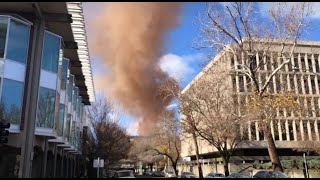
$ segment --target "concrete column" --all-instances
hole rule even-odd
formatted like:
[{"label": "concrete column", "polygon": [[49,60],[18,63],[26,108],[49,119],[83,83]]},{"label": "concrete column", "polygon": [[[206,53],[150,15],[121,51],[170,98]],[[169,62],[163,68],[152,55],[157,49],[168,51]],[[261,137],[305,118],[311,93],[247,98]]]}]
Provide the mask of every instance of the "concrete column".
[{"label": "concrete column", "polygon": [[282,125],[281,126],[282,121],[280,118],[278,121],[278,129],[279,137],[279,141],[283,141],[282,132],[282,127],[281,129]]},{"label": "concrete column", "polygon": [[[309,74],[307,80],[309,90],[309,94],[313,94],[313,90],[311,82],[311,78]],[[315,87],[314,86],[314,88],[315,88]]]},{"label": "concrete column", "polygon": [[[21,156],[20,165],[19,178],[31,178],[32,166],[33,154],[34,140],[36,115],[39,85],[40,80],[41,60],[42,56],[43,40],[44,35],[45,25],[44,19],[36,19],[33,28],[32,39],[30,38],[32,42],[31,49],[32,47],[31,53],[29,75],[27,84],[25,84],[26,88],[25,87],[26,93],[26,106],[24,120],[25,118],[24,124],[24,128],[21,132],[22,141],[21,150]],[[38,11],[38,18],[42,18],[40,10],[38,3],[33,3]]]},{"label": "concrete column", "polygon": [[57,153],[58,150],[56,142],[54,145],[54,158],[53,173],[53,177],[56,177],[56,171],[57,167],[56,169],[57,163],[57,157],[58,151]]},{"label": "concrete column", "polygon": [[[297,78],[298,78],[296,74],[294,74],[294,83],[295,91],[298,95],[299,93],[298,85]],[[300,85],[300,84],[299,83],[299,85]]]},{"label": "concrete column", "polygon": [[[315,87],[319,87],[318,80],[318,76],[315,76]],[[316,94],[319,95],[319,88],[316,88]]]},{"label": "concrete column", "polygon": [[303,120],[300,120],[300,129],[301,137],[303,141],[305,140],[304,133]]},{"label": "concrete column", "polygon": [[296,122],[295,121],[297,120],[293,120],[292,122],[293,132],[294,137],[294,141],[297,141],[297,135]]},{"label": "concrete column", "polygon": [[308,140],[312,141],[313,140],[312,137],[312,133],[311,135],[312,131],[311,133],[310,121],[308,119],[307,121],[307,127],[308,135],[309,139]]},{"label": "concrete column", "polygon": [[74,156],[74,161],[73,159],[74,163],[74,166],[73,177],[76,177],[77,163],[77,158],[75,154]]},{"label": "concrete column", "polygon": [[45,178],[46,176],[46,171],[47,161],[48,147],[48,138],[46,135],[44,138],[45,147],[44,148],[44,157],[42,166],[43,168],[42,172],[42,176],[40,177]]},{"label": "concrete column", "polygon": [[270,124],[272,136],[275,141],[274,127],[273,122],[273,121],[272,119],[270,123]]},{"label": "concrete column", "polygon": [[289,126],[287,118],[285,121],[285,125],[286,137],[287,141],[290,141]]},{"label": "concrete column", "polygon": [[256,132],[255,130],[256,136],[256,140],[259,141],[260,141],[259,133],[259,129],[258,122],[255,122],[255,128]]},{"label": "concrete column", "polygon": [[68,178],[69,172],[68,174],[69,170],[69,163],[70,165],[69,160],[69,156],[67,151],[66,153],[66,166],[65,171],[66,169],[65,173],[66,172],[64,177]]},{"label": "concrete column", "polygon": [[65,177],[64,174],[64,163],[65,159],[64,150],[65,149],[61,148],[61,160],[60,164],[61,162],[59,170],[60,172],[60,177]]},{"label": "concrete column", "polygon": [[252,141],[251,128],[251,123],[253,123],[249,121],[248,124],[249,124],[248,127],[248,137],[250,141]]},{"label": "concrete column", "polygon": [[316,140],[319,141],[319,136],[318,123],[317,124],[318,120],[317,118],[314,122],[314,127],[316,136]]}]

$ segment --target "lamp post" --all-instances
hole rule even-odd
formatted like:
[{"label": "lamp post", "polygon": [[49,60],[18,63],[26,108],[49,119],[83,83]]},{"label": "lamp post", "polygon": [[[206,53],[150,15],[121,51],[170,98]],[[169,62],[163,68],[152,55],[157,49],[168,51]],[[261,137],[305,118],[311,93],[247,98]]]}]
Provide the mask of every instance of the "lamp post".
[{"label": "lamp post", "polygon": [[306,178],[309,178],[309,174],[308,169],[307,160],[304,152],[303,154],[304,162],[304,166],[305,170]]}]

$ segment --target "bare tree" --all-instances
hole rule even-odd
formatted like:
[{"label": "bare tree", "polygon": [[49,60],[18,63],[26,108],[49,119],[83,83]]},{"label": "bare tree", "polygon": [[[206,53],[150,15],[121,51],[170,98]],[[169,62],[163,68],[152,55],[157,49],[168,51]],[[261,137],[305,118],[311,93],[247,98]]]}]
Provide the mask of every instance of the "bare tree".
[{"label": "bare tree", "polygon": [[181,157],[181,146],[180,139],[179,134],[180,136],[180,131],[179,122],[174,117],[174,112],[170,111],[163,112],[163,116],[162,121],[161,121],[157,124],[157,128],[153,134],[151,135],[149,148],[155,151],[157,154],[162,155],[168,158],[171,164],[176,176],[178,176],[178,172],[177,165]]},{"label": "bare tree", "polygon": [[[249,2],[235,2],[222,4],[218,3],[208,3],[204,18],[199,18],[201,35],[201,39],[199,45],[200,48],[210,48],[215,52],[216,50],[221,53],[226,53],[230,59],[235,59],[237,63],[236,65],[249,80],[248,85],[251,85],[259,100],[267,98],[266,91],[275,75],[288,64],[290,66],[294,55],[296,45],[302,34],[307,29],[310,24],[307,17],[311,14],[311,9],[308,3],[294,3],[289,5],[285,3],[274,3],[274,5],[262,21],[257,3]],[[261,113],[261,116],[257,118],[262,125],[264,134],[268,144],[268,150],[273,169],[283,171],[276,149],[274,141],[270,132],[270,124],[266,119],[265,114]],[[260,79],[258,73],[265,65],[271,70],[267,73],[266,78]],[[259,62],[255,61],[258,56],[261,60]],[[277,62],[272,63],[272,59],[277,59]]]},{"label": "bare tree", "polygon": [[240,133],[240,126],[245,128],[245,123],[243,123],[243,119],[237,114],[238,108],[237,103],[228,82],[230,75],[228,71],[224,71],[223,69],[215,71],[208,69],[207,72],[191,85],[181,96],[182,99],[181,104],[181,113],[188,116],[182,116],[181,121],[184,126],[189,127],[204,140],[217,149],[217,150],[223,158],[225,174],[227,177],[229,174],[228,164],[231,156],[237,146],[243,139]]},{"label": "bare tree", "polygon": [[[192,122],[189,116],[186,117],[189,118],[184,120],[185,121],[181,121],[181,128],[183,133],[182,133],[184,137],[188,138],[192,138],[195,148],[197,164],[198,168],[199,176],[199,178],[203,178],[203,173],[202,169],[201,164],[199,161],[200,157],[198,141],[197,140],[197,136],[198,138],[196,131],[197,130],[195,126],[194,125],[193,120]],[[191,136],[191,137],[188,136],[192,135]]]},{"label": "bare tree", "polygon": [[[187,139],[192,138],[194,146],[195,146],[196,157],[199,175],[199,178],[203,178],[203,173],[201,165],[201,163],[199,163],[200,156],[199,151],[198,140],[197,142],[198,135],[196,132],[195,123],[191,121],[187,120],[180,119],[180,128],[182,133],[181,134],[181,141],[183,141],[185,137]],[[165,91],[165,92],[168,96],[169,97],[174,97],[180,103],[186,100],[182,98],[181,89],[181,88],[177,80],[174,79],[168,83],[166,83],[166,85],[159,88],[160,93],[161,92]],[[180,107],[180,113],[182,112]],[[163,97],[166,98],[168,97]]]},{"label": "bare tree", "polygon": [[99,157],[105,160],[105,164],[106,164],[108,168],[118,162],[119,160],[127,158],[128,156],[131,145],[130,138],[127,134],[126,130],[118,125],[118,121],[112,118],[112,114],[114,110],[112,104],[104,98],[102,98],[97,101],[93,103],[87,114],[90,121],[90,124],[93,130],[93,138],[89,139],[90,143],[89,149],[88,153],[89,152],[91,159]]},{"label": "bare tree", "polygon": [[153,150],[149,148],[150,137],[140,137],[136,139],[135,139],[131,148],[130,147],[129,157],[137,162],[141,161],[143,165],[146,165],[150,167],[151,171],[152,171],[154,165],[158,163],[164,159],[165,158],[161,155],[160,155]]}]

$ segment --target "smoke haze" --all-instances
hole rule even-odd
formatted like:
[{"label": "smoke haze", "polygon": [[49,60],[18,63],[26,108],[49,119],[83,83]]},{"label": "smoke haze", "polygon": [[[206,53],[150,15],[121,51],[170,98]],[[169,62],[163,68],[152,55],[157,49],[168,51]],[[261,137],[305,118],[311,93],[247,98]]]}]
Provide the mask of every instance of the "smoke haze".
[{"label": "smoke haze", "polygon": [[143,118],[139,121],[138,130],[139,135],[146,135],[150,133],[155,124],[160,118],[160,116],[172,99],[172,97],[164,99],[168,94],[159,94],[159,87],[171,81],[170,77],[159,68],[159,59],[162,54],[164,38],[167,32],[177,26],[178,17],[181,3],[169,3],[165,2],[155,3],[119,3],[113,2],[103,6],[103,12],[98,15],[93,22],[89,24],[91,31],[95,36],[90,43],[90,47],[93,53],[101,57],[105,66],[111,70],[111,74],[102,79],[99,79],[99,86],[110,89],[109,95],[120,103],[127,112],[138,118]]}]

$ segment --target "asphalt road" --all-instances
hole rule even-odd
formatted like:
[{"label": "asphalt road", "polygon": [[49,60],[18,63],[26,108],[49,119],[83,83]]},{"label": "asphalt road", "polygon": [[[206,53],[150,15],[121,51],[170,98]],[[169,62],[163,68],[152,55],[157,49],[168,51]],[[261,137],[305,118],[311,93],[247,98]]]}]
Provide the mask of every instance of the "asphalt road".
[{"label": "asphalt road", "polygon": [[136,178],[166,178],[164,177],[156,177],[144,175],[135,175]]}]

